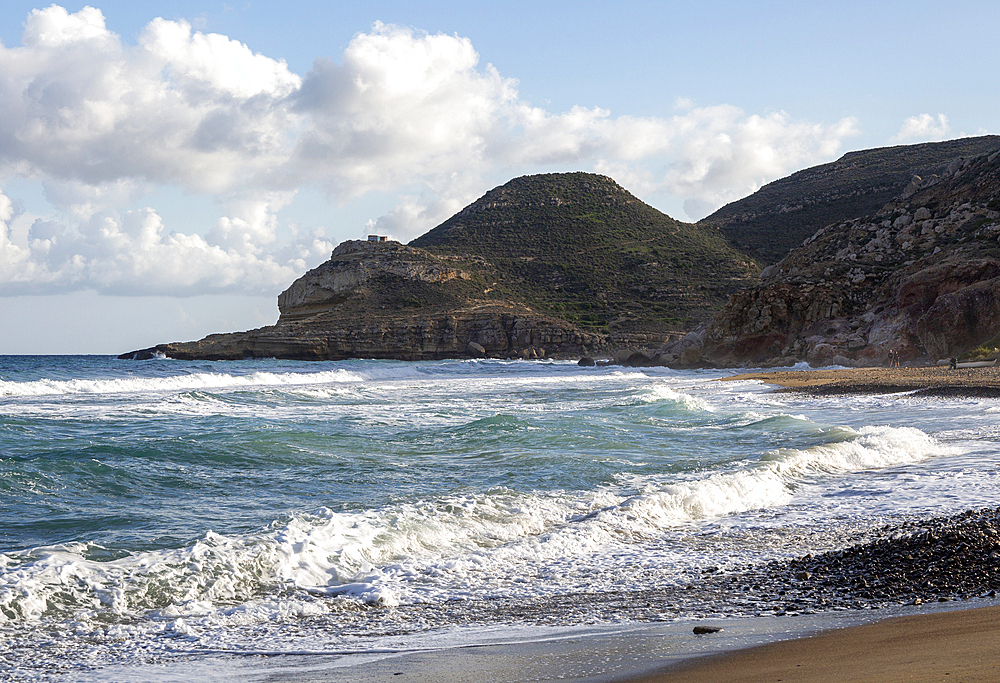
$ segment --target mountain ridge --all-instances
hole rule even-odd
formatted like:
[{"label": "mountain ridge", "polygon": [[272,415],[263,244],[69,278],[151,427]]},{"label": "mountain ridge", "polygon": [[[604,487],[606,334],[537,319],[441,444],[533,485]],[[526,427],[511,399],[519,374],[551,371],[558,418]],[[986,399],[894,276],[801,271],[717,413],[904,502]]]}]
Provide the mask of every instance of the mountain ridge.
[{"label": "mountain ridge", "polygon": [[197,342],[163,344],[122,356],[138,358],[160,353],[175,358],[233,359],[268,356],[305,359],[394,358],[413,360],[477,357],[572,357],[613,353],[616,348],[654,348],[712,314],[735,290],[756,280],[758,267],[729,246],[716,230],[678,221],[643,203],[608,177],[579,172],[518,177],[492,190],[448,220],[406,246],[394,241],[347,241],[336,248],[326,262],[304,274],[279,296],[280,317],[275,325],[244,332],[210,336]]},{"label": "mountain ridge", "polygon": [[848,152],[836,161],[804,169],[769,183],[749,196],[726,205],[697,223],[717,228],[734,248],[752,257],[763,267],[776,263],[821,227],[874,213],[904,190],[914,176],[925,177],[938,174],[955,159],[976,156],[1000,148],[1000,136],[992,135],[929,143],[893,146]]},{"label": "mountain ridge", "polygon": [[980,345],[1000,343],[1000,143],[993,152],[954,160],[938,174],[913,178],[903,191],[872,214],[824,226],[780,261],[762,271],[759,283],[732,296],[724,309],[704,329],[690,335],[683,347],[661,349],[663,356],[686,354],[687,364],[784,366],[803,360],[815,365],[871,366],[885,364],[891,350],[902,362],[928,362],[963,355]]}]

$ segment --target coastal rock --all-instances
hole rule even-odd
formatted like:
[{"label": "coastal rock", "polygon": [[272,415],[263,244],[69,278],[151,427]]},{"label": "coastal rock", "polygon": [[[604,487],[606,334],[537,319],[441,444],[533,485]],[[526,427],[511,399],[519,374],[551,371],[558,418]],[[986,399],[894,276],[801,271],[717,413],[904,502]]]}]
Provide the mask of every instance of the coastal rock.
[{"label": "coastal rock", "polygon": [[[986,154],[952,163],[933,176],[934,182],[922,181],[872,215],[824,227],[766,272],[757,285],[732,295],[722,312],[705,327],[701,352],[702,360],[724,365],[762,365],[805,360],[812,365],[883,366],[891,350],[903,361],[930,361],[960,355],[1000,335],[1000,159]],[[676,345],[660,350],[676,352]]]},{"label": "coastal rock", "polygon": [[[602,340],[597,336],[581,332],[565,321],[525,312],[493,307],[476,310],[457,311],[440,317],[388,316],[361,326],[338,320],[284,323],[247,332],[213,335],[196,342],[161,344],[148,351],[179,360],[238,360],[254,358],[279,358],[303,360],[341,360],[353,358],[412,360],[433,360],[486,357],[501,358],[515,357],[536,358],[548,353],[539,344],[546,343],[560,355],[577,357],[584,350],[602,348]],[[492,339],[488,345],[477,343],[476,339]]]},{"label": "coastal rock", "polygon": [[1000,324],[1000,277],[989,280],[979,282],[954,292],[944,293],[935,298],[934,302],[916,322],[916,331],[924,347],[933,359],[960,355],[961,351],[971,348],[997,335]]},{"label": "coastal rock", "polygon": [[410,360],[437,360],[449,358],[575,357],[607,348],[603,336],[585,331],[562,319],[541,314],[520,303],[483,297],[483,264],[473,259],[448,259],[394,242],[348,241],[336,247],[330,260],[299,278],[279,298],[280,318],[275,325],[245,332],[211,335],[197,342],[171,343],[121,355],[125,358],[151,357],[156,353],[177,359],[239,360],[253,358],[277,358],[307,360],[340,360],[352,358],[372,358]]},{"label": "coastal rock", "polygon": [[277,298],[282,321],[298,319],[337,304],[373,279],[387,276],[396,276],[403,280],[431,283],[446,282],[455,278],[472,279],[469,274],[419,249],[412,248],[395,241],[379,242],[350,240],[337,245],[328,261],[299,278]]}]

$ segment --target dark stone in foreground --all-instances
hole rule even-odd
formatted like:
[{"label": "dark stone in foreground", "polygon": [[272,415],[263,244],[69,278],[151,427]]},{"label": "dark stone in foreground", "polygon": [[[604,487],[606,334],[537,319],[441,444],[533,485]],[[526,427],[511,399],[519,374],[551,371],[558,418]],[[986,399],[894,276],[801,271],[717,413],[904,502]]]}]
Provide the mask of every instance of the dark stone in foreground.
[{"label": "dark stone in foreground", "polygon": [[697,635],[709,634],[719,632],[723,630],[721,627],[715,627],[697,626],[693,628],[693,633]]}]

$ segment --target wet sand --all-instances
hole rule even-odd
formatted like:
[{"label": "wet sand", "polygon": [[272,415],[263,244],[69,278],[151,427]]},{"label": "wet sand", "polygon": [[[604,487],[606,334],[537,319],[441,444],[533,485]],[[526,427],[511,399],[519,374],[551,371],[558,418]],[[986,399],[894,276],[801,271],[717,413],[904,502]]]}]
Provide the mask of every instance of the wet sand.
[{"label": "wet sand", "polygon": [[913,392],[922,395],[948,397],[1000,397],[1000,367],[970,368],[953,370],[945,366],[932,367],[904,368],[857,368],[845,369],[790,371],[786,370],[745,373],[725,378],[721,381],[754,380],[779,386],[785,391],[817,395],[836,394],[875,394]]},{"label": "wet sand", "polygon": [[825,632],[811,637],[773,643],[754,648],[696,659],[646,676],[619,680],[635,683],[681,683],[715,681],[729,683],[773,683],[779,681],[802,683],[879,683],[947,681],[951,683],[995,683],[1000,680],[1000,607],[994,607],[894,618],[872,624]]},{"label": "wet sand", "polygon": [[[666,624],[605,625],[565,634],[553,633],[551,638],[518,639],[514,628],[508,641],[501,637],[492,642],[375,656],[349,663],[334,657],[292,657],[262,665],[241,661],[246,671],[219,680],[256,680],[289,683],[385,683],[403,681],[422,683],[536,683],[564,681],[587,683],[895,683],[900,682],[995,683],[1000,680],[1000,606],[977,607],[968,609],[953,609],[906,616],[891,616],[894,611],[840,612],[785,618],[722,619]],[[723,631],[705,635],[693,635],[692,623],[719,626]]]}]

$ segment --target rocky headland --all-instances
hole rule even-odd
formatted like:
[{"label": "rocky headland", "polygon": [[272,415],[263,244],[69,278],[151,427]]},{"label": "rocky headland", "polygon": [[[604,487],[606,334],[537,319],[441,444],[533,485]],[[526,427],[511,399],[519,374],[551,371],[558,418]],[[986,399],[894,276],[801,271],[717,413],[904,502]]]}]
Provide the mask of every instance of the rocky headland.
[{"label": "rocky headland", "polygon": [[608,177],[583,172],[520,177],[490,192],[408,246],[392,241],[348,241],[336,247],[329,260],[298,279],[278,297],[280,316],[275,325],[244,332],[212,335],[199,341],[165,344],[121,355],[125,358],[149,358],[159,353],[175,359],[236,359],[269,357],[311,360],[366,358],[433,360],[449,358],[622,358],[653,350],[720,308],[730,294],[755,281],[759,268],[728,245],[717,230],[678,222],[638,200]]},{"label": "rocky headland", "polygon": [[477,357],[535,358],[567,355],[575,357],[604,351],[604,339],[559,319],[535,311],[522,303],[488,297],[490,267],[482,259],[441,257],[391,241],[354,241],[344,242],[333,251],[331,259],[299,278],[277,298],[281,317],[275,325],[244,332],[211,335],[199,341],[163,344],[121,356],[140,359],[162,354],[179,360],[235,360],[268,357],[304,360],[337,360],[360,358],[419,360]]}]

